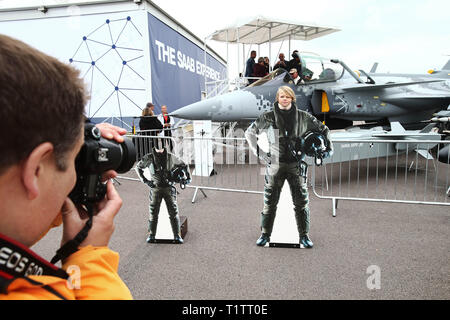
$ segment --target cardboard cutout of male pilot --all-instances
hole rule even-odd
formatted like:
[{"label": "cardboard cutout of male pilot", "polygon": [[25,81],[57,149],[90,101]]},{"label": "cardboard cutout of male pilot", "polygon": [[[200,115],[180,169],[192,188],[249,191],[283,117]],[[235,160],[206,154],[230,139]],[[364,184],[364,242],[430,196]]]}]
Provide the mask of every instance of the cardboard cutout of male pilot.
[{"label": "cardboard cutout of male pilot", "polygon": [[[190,183],[190,174],[188,168],[183,161],[174,155],[168,152],[166,148],[160,149],[153,148],[151,153],[145,155],[137,164],[136,170],[142,182],[148,185],[151,189],[150,193],[149,218],[149,222],[147,242],[150,243],[157,241],[155,239],[161,202],[164,198],[168,212],[175,243],[184,243],[181,236],[180,217],[179,219],[177,200],[177,192],[174,184],[178,182],[185,184]],[[147,179],[144,174],[144,168],[149,168],[150,174],[150,179]]]}]

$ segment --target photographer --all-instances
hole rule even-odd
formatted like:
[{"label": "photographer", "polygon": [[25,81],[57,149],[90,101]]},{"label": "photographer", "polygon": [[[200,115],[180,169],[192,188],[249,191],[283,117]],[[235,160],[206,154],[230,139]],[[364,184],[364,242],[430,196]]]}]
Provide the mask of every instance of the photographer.
[{"label": "photographer", "polygon": [[[131,294],[117,273],[119,255],[107,247],[114,228],[113,221],[123,202],[110,180],[107,185],[106,197],[95,206],[91,229],[76,251],[62,261],[62,268],[58,268],[29,249],[34,244],[53,226],[63,223],[62,244],[74,238],[85,225],[87,219],[84,210],[78,210],[68,196],[76,183],[75,159],[84,143],[84,107],[86,103],[86,92],[78,71],[20,41],[0,34],[0,117],[3,121],[0,131],[0,148],[2,154],[0,164],[0,299],[132,299]],[[125,131],[110,125],[104,124],[99,126],[103,137],[121,142]],[[71,266],[79,270],[80,286],[69,286],[68,270]],[[117,174],[112,170],[105,172],[104,179],[112,178]]]}]

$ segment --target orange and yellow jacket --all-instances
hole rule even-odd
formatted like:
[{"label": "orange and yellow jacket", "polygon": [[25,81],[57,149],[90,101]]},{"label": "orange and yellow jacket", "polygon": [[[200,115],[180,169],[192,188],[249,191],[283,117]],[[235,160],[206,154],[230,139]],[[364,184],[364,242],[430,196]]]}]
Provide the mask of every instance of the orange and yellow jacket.
[{"label": "orange and yellow jacket", "polygon": [[[4,267],[0,271],[0,300],[53,299],[81,300],[83,299],[98,300],[121,299],[132,299],[131,293],[117,273],[119,258],[119,254],[106,247],[97,247],[89,246],[83,247],[66,259],[60,269],[46,261],[27,248],[22,249],[28,251],[20,257],[20,252],[16,252],[5,245],[0,247],[0,267]],[[57,274],[71,275],[68,281],[64,276],[50,275],[43,275],[39,272],[32,272],[39,275],[21,275],[14,274],[14,269],[21,271],[26,268],[37,270],[37,264],[42,264],[46,268],[53,268]],[[36,264],[29,263],[34,259]],[[7,272],[10,268],[11,273]]]}]

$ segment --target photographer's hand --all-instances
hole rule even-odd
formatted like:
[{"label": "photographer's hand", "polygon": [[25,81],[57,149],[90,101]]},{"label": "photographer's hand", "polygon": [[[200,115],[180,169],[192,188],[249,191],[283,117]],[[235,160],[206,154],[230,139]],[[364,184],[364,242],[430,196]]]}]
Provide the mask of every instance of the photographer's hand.
[{"label": "photographer's hand", "polygon": [[[105,198],[100,202],[96,206],[94,214],[92,227],[89,232],[85,240],[81,243],[81,247],[90,245],[99,247],[108,245],[111,236],[114,230],[114,218],[119,211],[122,205],[122,200],[116,190],[111,181],[107,181],[107,192]],[[70,199],[67,198],[62,208],[63,230],[62,244],[74,238],[77,234],[84,226],[88,218],[87,213],[83,210],[78,210]]]},{"label": "photographer's hand", "polygon": [[112,125],[108,123],[99,123],[101,124],[96,124],[96,127],[100,129],[101,135],[106,139],[113,139],[121,144],[124,140],[122,136],[128,132],[125,129]]},{"label": "photographer's hand", "polygon": [[[108,123],[99,123],[101,124],[96,124],[96,127],[100,129],[101,134],[103,138],[108,139],[114,139],[117,143],[122,143],[124,140],[122,136],[126,134],[127,132],[125,129],[112,125]],[[117,176],[117,172],[113,170],[108,170],[110,171],[105,172],[102,177],[102,181],[105,182],[109,179],[114,178]]]}]

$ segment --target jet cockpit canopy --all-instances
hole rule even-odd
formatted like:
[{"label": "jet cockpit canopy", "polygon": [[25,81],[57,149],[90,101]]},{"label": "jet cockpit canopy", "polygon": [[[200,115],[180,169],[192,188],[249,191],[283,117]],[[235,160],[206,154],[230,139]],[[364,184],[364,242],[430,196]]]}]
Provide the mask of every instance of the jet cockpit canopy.
[{"label": "jet cockpit canopy", "polygon": [[344,72],[344,68],[339,64],[332,63],[331,59],[320,56],[314,53],[306,52],[304,53],[300,53],[302,64],[302,76],[306,83],[314,81],[315,82],[321,81],[325,82],[330,81],[335,81],[341,78]]}]

